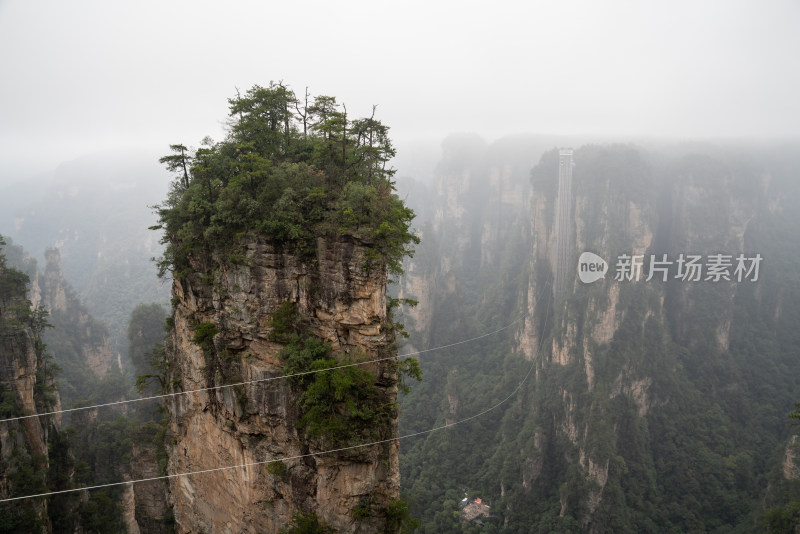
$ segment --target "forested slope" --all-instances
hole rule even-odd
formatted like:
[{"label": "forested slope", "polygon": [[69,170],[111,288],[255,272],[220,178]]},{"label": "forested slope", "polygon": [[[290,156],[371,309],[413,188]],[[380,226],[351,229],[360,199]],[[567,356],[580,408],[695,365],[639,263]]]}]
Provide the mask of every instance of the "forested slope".
[{"label": "forested slope", "polygon": [[[20,246],[8,239],[0,254],[4,309],[14,312],[2,314],[3,343],[0,348],[4,361],[2,381],[5,414],[3,418],[66,409],[69,413],[2,423],[7,440],[3,445],[6,496],[20,496],[106,484],[117,484],[127,479],[154,476],[163,472],[163,427],[159,425],[156,402],[70,411],[75,408],[137,398],[134,375],[119,369],[119,360],[111,354],[107,328],[90,314],[62,275],[59,252],[53,248],[47,251],[44,271]],[[171,531],[164,485],[156,482],[129,487],[114,486],[88,492],[77,491],[51,497],[40,497],[3,504],[3,528],[16,532],[28,531],[59,532],[81,529],[90,532],[124,532],[146,527],[149,532]],[[150,362],[153,349],[164,337],[165,310],[156,304],[138,306],[131,317],[129,327],[130,355],[139,373],[152,373]],[[159,450],[162,458],[159,471]]]},{"label": "forested slope", "polygon": [[[426,378],[403,402],[402,433],[465,417],[492,406],[513,390],[531,368],[533,373],[516,396],[486,416],[405,444],[401,462],[404,488],[422,516],[426,532],[474,531],[499,532],[750,532],[761,529],[766,510],[797,498],[789,413],[800,394],[797,333],[800,247],[796,238],[800,219],[792,208],[799,199],[797,150],[707,144],[678,146],[588,145],[575,149],[572,200],[575,278],[563,300],[554,299],[552,287],[555,258],[558,153],[546,150],[531,172],[511,172],[510,159],[494,158],[490,150],[446,151],[438,175],[437,213],[454,215],[434,217],[400,288],[406,297],[425,290],[434,302],[423,321],[407,321],[415,327],[412,337],[436,345],[490,332],[511,323],[513,327],[477,342],[421,358]],[[677,261],[669,267],[667,283],[658,275],[646,282],[651,254],[660,259],[677,260],[682,255],[731,255],[731,276],[739,254],[762,257],[757,281],[746,279],[688,281],[679,277]],[[490,502],[492,512],[484,527],[459,525],[458,510],[465,491]],[[605,280],[583,285],[577,278],[578,254],[593,251],[610,263]],[[624,254],[648,257],[641,281],[615,280],[618,257]],[[519,152],[536,153],[532,143]]]}]

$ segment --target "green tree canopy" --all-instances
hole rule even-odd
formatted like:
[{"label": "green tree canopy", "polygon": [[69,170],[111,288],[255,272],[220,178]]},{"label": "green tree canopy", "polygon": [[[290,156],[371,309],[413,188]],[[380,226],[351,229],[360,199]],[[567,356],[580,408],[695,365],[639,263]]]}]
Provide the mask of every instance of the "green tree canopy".
[{"label": "green tree canopy", "polygon": [[272,83],[267,87],[255,86],[229,100],[229,128],[225,141],[215,142],[207,138],[193,153],[182,144],[169,145],[173,153],[160,159],[176,177],[167,200],[156,208],[161,222],[154,229],[164,229],[165,254],[160,264],[160,275],[171,269],[179,278],[188,265],[189,254],[235,247],[245,233],[256,232],[275,242],[295,246],[299,252],[313,252],[315,237],[323,235],[350,235],[368,246],[370,260],[386,266],[391,272],[400,273],[402,256],[412,253],[411,245],[419,241],[409,228],[415,214],[397,197],[392,177],[395,171],[388,165],[395,152],[388,134],[389,128],[375,118],[375,107],[370,118],[349,120],[346,108],[330,96],[305,97],[301,103],[291,89],[281,83]]}]

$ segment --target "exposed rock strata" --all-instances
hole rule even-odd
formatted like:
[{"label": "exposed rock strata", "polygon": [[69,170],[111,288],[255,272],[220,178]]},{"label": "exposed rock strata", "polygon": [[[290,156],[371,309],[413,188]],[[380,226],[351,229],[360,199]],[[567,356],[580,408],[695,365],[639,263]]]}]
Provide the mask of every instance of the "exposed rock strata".
[{"label": "exposed rock strata", "polygon": [[[37,390],[42,390],[41,380],[46,381],[45,387],[54,388],[54,383],[43,371],[46,364],[39,333],[28,314],[30,303],[25,296],[26,288],[8,279],[5,258],[0,254],[0,282],[4,291],[0,296],[0,391],[3,403],[3,412],[0,419],[39,413],[43,409],[59,409],[57,392],[52,394],[53,404],[45,406],[41,395],[37,395]],[[28,494],[35,483],[27,478],[36,477],[45,482],[49,467],[48,448],[48,436],[53,424],[60,422],[52,418],[34,417],[0,424],[0,499]],[[34,529],[38,532],[50,532],[52,528],[47,509],[47,501],[43,499],[3,504],[0,508],[3,523],[17,529],[21,527]]]},{"label": "exposed rock strata", "polygon": [[[295,426],[300,410],[289,380],[278,379],[239,386],[178,396],[168,403],[170,426],[168,434],[169,475],[248,464],[244,467],[170,479],[170,491],[178,532],[277,532],[298,513],[316,512],[318,518],[341,532],[382,532],[384,518],[354,519],[353,510],[362,498],[393,499],[399,494],[397,442],[340,452],[308,456],[326,449],[324,443],[306,439]],[[233,264],[226,258],[216,258],[208,264],[193,259],[193,274],[173,283],[175,307],[168,351],[174,365],[178,389],[186,391],[206,388],[213,384],[268,379],[283,375],[282,344],[269,339],[273,331],[271,315],[286,301],[295,303],[298,311],[308,318],[312,333],[330,343],[336,353],[362,351],[370,359],[384,358],[393,351],[394,338],[387,326],[385,269],[366,270],[365,247],[353,240],[317,241],[315,257],[305,259],[260,239],[251,238],[242,253],[246,260]],[[220,332],[213,339],[215,353],[232,359],[240,374],[234,377],[209,376],[207,354],[193,341],[195,324],[212,322]],[[392,360],[360,366],[376,375],[376,385],[393,401],[396,396],[396,369]],[[270,474],[264,462],[284,458],[285,474]],[[384,434],[396,436],[396,417]]]}]

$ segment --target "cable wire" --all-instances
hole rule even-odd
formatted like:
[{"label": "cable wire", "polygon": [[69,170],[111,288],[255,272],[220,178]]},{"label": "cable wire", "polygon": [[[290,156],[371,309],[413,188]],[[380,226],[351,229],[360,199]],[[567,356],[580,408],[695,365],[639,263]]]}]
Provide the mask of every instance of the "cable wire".
[{"label": "cable wire", "polygon": [[[126,481],[103,484],[80,488],[76,488],[23,496],[0,499],[0,503],[62,494],[75,492],[92,490],[131,484],[141,483],[229,470],[252,467],[278,461],[287,461],[341,452],[378,445],[427,434],[444,429],[475,419],[492,411],[502,405],[518,392],[526,381],[535,367],[536,361],[534,360],[526,374],[511,393],[502,400],[489,408],[478,413],[452,423],[447,423],[433,428],[396,437],[345,447],[317,452],[253,462],[181,473],[177,473]],[[549,315],[550,305],[550,300],[548,300],[539,348],[540,351],[544,342],[544,333]],[[464,341],[408,354],[404,356],[426,352],[465,343],[469,340]],[[471,339],[474,340],[479,339],[506,329],[523,318],[521,317],[499,330]]]},{"label": "cable wire", "polygon": [[121,405],[183,395],[258,383],[302,376],[345,368],[407,357],[452,347],[481,339],[495,334],[507,329],[523,318],[520,317],[500,329],[476,337],[449,344],[410,353],[372,360],[351,363],[317,370],[307,371],[273,377],[245,381],[234,383],[156,395],[134,399],[116,401],[87,406],[70,408],[46,412],[13,417],[0,420],[0,423],[12,422],[32,418],[41,417],[105,407]]}]

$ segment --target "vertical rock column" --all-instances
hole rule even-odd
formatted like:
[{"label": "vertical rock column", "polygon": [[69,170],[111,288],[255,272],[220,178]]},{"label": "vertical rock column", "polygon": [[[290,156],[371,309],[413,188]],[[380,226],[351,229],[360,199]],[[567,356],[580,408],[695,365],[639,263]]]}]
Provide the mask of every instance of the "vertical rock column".
[{"label": "vertical rock column", "polygon": [[[277,532],[300,513],[315,513],[319,520],[342,532],[382,532],[386,521],[378,514],[355,518],[353,509],[368,502],[387,502],[399,495],[397,442],[316,455],[331,447],[322,440],[308,439],[295,423],[301,414],[297,392],[288,379],[277,379],[177,396],[168,402],[170,424],[167,440],[169,475],[246,464],[251,466],[170,478],[170,491],[178,532]],[[368,269],[364,245],[351,239],[318,240],[315,256],[303,258],[255,236],[242,249],[244,260],[234,263],[222,257],[193,261],[193,273],[173,283],[173,324],[167,349],[175,390],[195,390],[221,384],[275,378],[283,375],[282,344],[271,339],[273,313],[286,302],[293,302],[314,335],[329,343],[336,354],[364,354],[370,361],[397,353],[386,312],[386,271],[381,268]],[[358,367],[372,372],[378,389],[393,405],[396,399],[397,364],[390,360]],[[202,348],[194,340],[198,323],[214,323],[213,347]],[[378,429],[383,439],[397,436],[396,414],[385,428]],[[280,459],[282,463],[268,469],[266,462]]]}]

